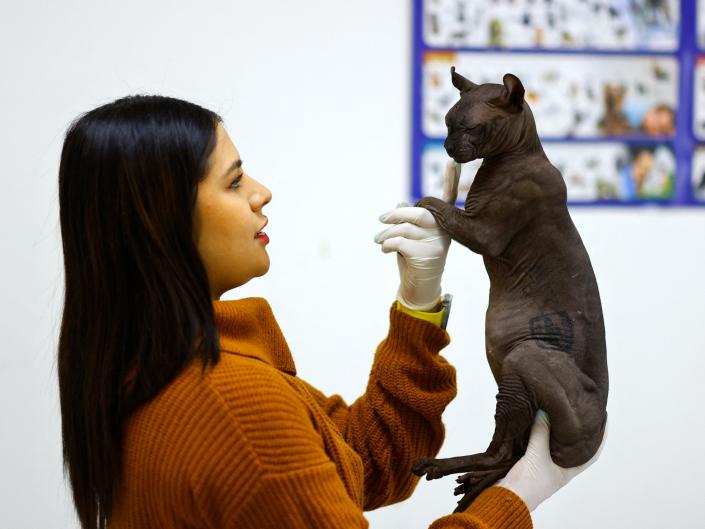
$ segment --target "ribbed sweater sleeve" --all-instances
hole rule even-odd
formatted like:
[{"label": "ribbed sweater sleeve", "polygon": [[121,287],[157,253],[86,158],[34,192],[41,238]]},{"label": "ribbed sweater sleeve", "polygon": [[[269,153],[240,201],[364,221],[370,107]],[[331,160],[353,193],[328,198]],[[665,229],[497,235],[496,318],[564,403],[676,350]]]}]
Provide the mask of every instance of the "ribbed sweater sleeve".
[{"label": "ribbed sweater sleeve", "polygon": [[419,480],[411,471],[412,463],[422,457],[436,456],[445,437],[441,414],[456,394],[455,369],[438,352],[449,343],[448,334],[437,326],[404,313],[392,306],[390,310],[390,327],[387,337],[378,345],[365,394],[348,407],[339,395],[327,397],[309,385],[309,390],[336,425],[347,442],[362,458],[364,469],[364,509],[368,510],[401,501],[409,497]]},{"label": "ribbed sweater sleeve", "polygon": [[528,508],[522,500],[511,491],[502,487],[492,486],[484,491],[477,497],[466,511],[462,513],[455,513],[438,519],[428,529],[532,529],[533,525]]}]

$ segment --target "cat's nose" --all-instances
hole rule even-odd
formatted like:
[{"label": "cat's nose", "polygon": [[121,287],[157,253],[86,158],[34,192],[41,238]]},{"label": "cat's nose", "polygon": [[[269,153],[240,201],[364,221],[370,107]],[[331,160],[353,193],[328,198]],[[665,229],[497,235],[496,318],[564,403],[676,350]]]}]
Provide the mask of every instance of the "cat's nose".
[{"label": "cat's nose", "polygon": [[451,143],[447,137],[446,140],[444,142],[444,147],[447,153],[452,157],[452,152],[454,149],[452,143],[452,141]]}]

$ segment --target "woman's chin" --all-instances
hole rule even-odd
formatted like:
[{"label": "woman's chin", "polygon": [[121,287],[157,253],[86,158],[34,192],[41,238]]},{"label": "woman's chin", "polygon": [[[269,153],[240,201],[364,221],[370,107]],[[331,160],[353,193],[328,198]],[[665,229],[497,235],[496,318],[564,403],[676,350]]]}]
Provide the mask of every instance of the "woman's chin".
[{"label": "woman's chin", "polygon": [[264,275],[269,271],[270,265],[270,260],[269,256],[268,256],[265,251],[265,257],[259,271],[258,272],[255,277],[260,277]]},{"label": "woman's chin", "polygon": [[268,258],[267,261],[267,263],[265,268],[261,275],[265,275],[269,270],[270,266],[270,262]]}]

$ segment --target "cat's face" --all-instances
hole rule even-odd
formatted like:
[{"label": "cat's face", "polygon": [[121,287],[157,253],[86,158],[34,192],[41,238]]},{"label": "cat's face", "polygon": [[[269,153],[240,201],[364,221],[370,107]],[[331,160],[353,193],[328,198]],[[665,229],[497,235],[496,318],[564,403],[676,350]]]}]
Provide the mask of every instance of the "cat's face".
[{"label": "cat's face", "polygon": [[465,163],[475,159],[498,154],[510,148],[522,136],[516,131],[524,125],[520,121],[524,105],[524,89],[519,79],[511,74],[506,74],[503,79],[504,85],[490,83],[477,85],[457,73],[454,66],[451,70],[453,84],[460,92],[461,99],[448,111],[445,118],[448,134],[444,146],[449,156],[459,163]]}]

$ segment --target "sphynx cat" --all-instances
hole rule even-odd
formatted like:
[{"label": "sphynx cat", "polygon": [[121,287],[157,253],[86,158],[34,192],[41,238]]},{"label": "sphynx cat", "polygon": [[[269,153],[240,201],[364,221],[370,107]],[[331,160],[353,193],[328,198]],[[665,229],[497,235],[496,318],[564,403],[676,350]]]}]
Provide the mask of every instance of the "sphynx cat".
[{"label": "sphynx cat", "polygon": [[525,451],[534,417],[539,409],[546,410],[551,422],[550,454],[556,464],[566,468],[584,464],[596,453],[603,437],[607,414],[608,378],[603,316],[598,288],[588,254],[568,212],[566,186],[561,175],[544,154],[520,79],[510,73],[503,76],[503,84],[474,84],[451,68],[452,83],[460,92],[460,99],[446,115],[448,135],[444,145],[450,157],[460,164],[482,157],[482,162],[461,210],[434,197],[425,197],[416,204],[429,210],[443,229],[458,243],[483,256],[490,283],[489,303],[486,315],[486,356],[498,386],[494,435],[485,453],[442,459],[422,459],[414,463],[413,472],[431,479],[462,472],[455,495],[464,494],[455,512],[463,512],[480,492],[507,474]]}]

